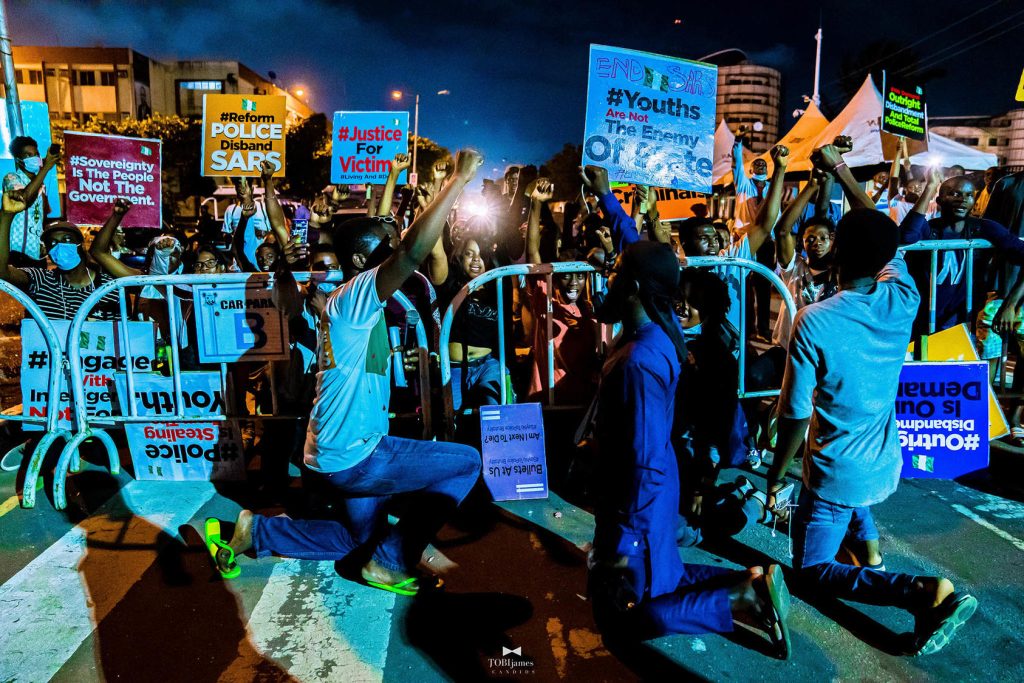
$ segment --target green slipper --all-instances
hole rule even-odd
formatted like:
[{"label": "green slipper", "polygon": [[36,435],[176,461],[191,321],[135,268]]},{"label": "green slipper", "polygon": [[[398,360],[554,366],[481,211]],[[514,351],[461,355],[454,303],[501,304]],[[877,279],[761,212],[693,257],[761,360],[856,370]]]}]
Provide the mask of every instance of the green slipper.
[{"label": "green slipper", "polygon": [[787,622],[790,610],[791,599],[780,565],[773,564],[768,567],[764,577],[772,613],[769,617],[767,626],[768,632],[773,644],[777,647],[782,659],[789,660],[791,653],[791,646],[790,635]]},{"label": "green slipper", "polygon": [[406,587],[417,583],[417,579],[413,576],[395,584],[388,584],[364,579],[367,585],[376,588],[405,596],[416,596],[419,590],[410,590]]},{"label": "green slipper", "polygon": [[925,622],[916,624],[919,646],[914,656],[930,655],[938,652],[950,642],[956,632],[977,611],[978,601],[973,596],[964,593],[954,592],[945,599],[943,603],[919,620]]},{"label": "green slipper", "polygon": [[[206,518],[204,525],[205,539],[208,552],[212,559],[215,568],[223,579],[233,579],[241,575],[241,567],[237,564],[234,551],[228,544],[223,542],[221,538],[221,532],[220,521],[215,518]],[[222,569],[217,559],[217,555],[220,550],[226,550],[229,554],[227,569]]]}]

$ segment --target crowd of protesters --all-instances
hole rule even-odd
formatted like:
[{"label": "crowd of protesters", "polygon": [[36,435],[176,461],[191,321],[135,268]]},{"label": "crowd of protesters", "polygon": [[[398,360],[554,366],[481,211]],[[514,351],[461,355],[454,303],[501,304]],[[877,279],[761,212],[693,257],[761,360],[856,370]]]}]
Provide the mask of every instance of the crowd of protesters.
[{"label": "crowd of protesters", "polygon": [[[729,632],[739,620],[764,629],[780,656],[789,657],[789,593],[779,563],[733,571],[682,562],[680,548],[757,524],[791,520],[794,577],[839,598],[904,608],[915,618],[907,652],[924,655],[940,650],[976,609],[976,600],[945,579],[886,570],[870,508],[895,492],[902,464],[893,403],[908,342],[929,330],[927,262],[898,254],[898,246],[924,240],[984,237],[997,251],[943,251],[936,286],[936,331],[976,319],[980,357],[998,358],[1004,333],[1024,339],[1021,175],[975,183],[959,169],[913,169],[902,147],[889,172],[878,172],[866,190],[842,160],[852,143],[843,136],[815,151],[813,171],[795,196],[786,202],[787,148],[778,147],[745,169],[740,135],[735,162],[736,220],[700,215],[676,222],[661,219],[654,188],[637,187],[631,214],[622,207],[601,167],[580,168],[578,197],[556,205],[553,182],[542,167],[511,167],[500,183],[486,182],[478,200],[468,195],[483,158],[468,148],[436,164],[429,179],[414,188],[397,185],[411,160],[398,154],[386,182],[354,218],[348,188],[330,188],[307,204],[282,201],[269,163],[264,166],[257,200],[254,178],[235,181],[236,199],[219,224],[206,215],[194,236],[169,229],[154,232],[141,269],[122,262],[118,229],[132,204],[119,199],[86,250],[82,230],[67,222],[50,223],[40,237],[52,268],[20,263],[10,249],[11,226],[38,208],[41,179],[60,155],[55,147],[41,161],[35,141],[22,137],[11,143],[21,183],[5,189],[0,217],[0,277],[27,291],[49,318],[70,319],[97,285],[123,276],[274,272],[277,303],[289,317],[290,360],[265,367],[246,363],[233,377],[242,402],[268,402],[268,373],[277,373],[276,391],[307,422],[265,425],[259,441],[265,488],[287,486],[289,460],[303,467],[303,488],[333,502],[332,518],[267,517],[243,509],[229,537],[215,518],[204,529],[215,566],[226,579],[240,574],[239,553],[334,561],[364,551],[360,578],[371,586],[410,596],[439,584],[420,564],[424,548],[480,480],[481,458],[459,424],[452,442],[394,436],[391,417],[439,388],[397,378],[427,361],[436,380],[437,335],[429,334],[430,356],[416,354],[411,329],[419,321],[435,334],[445,311],[457,301],[448,344],[451,406],[458,419],[478,406],[548,399],[581,407],[582,421],[570,446],[583,468],[596,519],[588,588],[598,623],[610,637],[648,637],[668,633]],[[687,268],[687,257],[725,256],[759,263],[777,272],[799,312],[793,320],[783,306],[772,326],[772,288],[730,261]],[[467,290],[466,284],[501,265],[587,263],[594,268],[514,279],[499,291],[493,282]],[[132,293],[131,317],[156,323],[161,344],[171,339],[165,290],[149,286]],[[182,368],[199,369],[195,318],[186,287],[179,290]],[[762,492],[745,477],[720,482],[723,468],[757,466],[763,445],[775,454]],[[746,350],[746,386],[755,389],[782,388],[777,403],[738,398],[740,348]],[[297,286],[289,271],[340,272],[342,280]],[[108,295],[94,311],[99,319],[116,319],[118,298]],[[741,338],[740,302],[749,283],[752,315]],[[788,466],[803,454],[803,477],[798,495]],[[973,301],[967,301],[965,258],[973,258]],[[408,500],[396,525],[387,520],[394,499]],[[409,298],[415,313],[392,302],[397,291]],[[550,333],[555,357],[545,356]]]}]

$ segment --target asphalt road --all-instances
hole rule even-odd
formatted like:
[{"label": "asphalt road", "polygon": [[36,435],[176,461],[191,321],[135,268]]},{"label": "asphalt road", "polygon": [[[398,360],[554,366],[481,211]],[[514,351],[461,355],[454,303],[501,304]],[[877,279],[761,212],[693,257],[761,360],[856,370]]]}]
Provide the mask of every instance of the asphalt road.
[{"label": "asphalt road", "polygon": [[[329,562],[242,558],[243,576],[227,583],[213,576],[199,532],[205,516],[232,518],[241,505],[257,504],[241,490],[200,483],[137,483],[124,474],[115,479],[94,467],[70,479],[69,511],[58,513],[44,496],[34,510],[17,508],[14,473],[0,476],[0,681],[412,681],[497,679],[547,681],[713,680],[818,681],[983,681],[1024,679],[1022,659],[1024,508],[1019,466],[1002,465],[967,481],[905,480],[892,498],[876,508],[885,561],[890,570],[945,575],[980,599],[980,610],[950,646],[933,657],[911,658],[898,655],[899,635],[913,626],[904,611],[815,598],[793,581],[795,599],[791,623],[796,654],[788,663],[769,658],[766,639],[744,628],[731,635],[672,636],[612,652],[602,644],[585,597],[585,549],[593,529],[590,514],[560,499],[495,505],[485,500],[473,500],[441,534],[431,564],[446,578],[446,591],[411,600],[362,586],[346,579],[352,569]],[[684,550],[686,560],[734,567],[788,560],[787,536],[762,525],[715,547]],[[293,488],[292,504],[301,502],[301,492]],[[271,515],[284,509],[263,507]]]}]

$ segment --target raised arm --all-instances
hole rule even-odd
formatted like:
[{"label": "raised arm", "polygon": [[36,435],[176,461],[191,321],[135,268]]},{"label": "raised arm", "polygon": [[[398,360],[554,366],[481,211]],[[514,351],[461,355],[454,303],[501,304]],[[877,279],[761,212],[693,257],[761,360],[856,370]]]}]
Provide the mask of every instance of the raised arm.
[{"label": "raised arm", "polygon": [[819,167],[833,175],[842,187],[852,208],[864,208],[875,209],[875,204],[855,179],[850,170],[843,159],[842,154],[852,150],[852,140],[847,136],[838,136],[832,144],[821,147],[812,154],[812,161]]},{"label": "raised arm", "polygon": [[759,212],[757,219],[753,225],[748,226],[747,237],[751,253],[756,253],[770,234],[778,218],[784,186],[784,178],[789,158],[789,150],[783,145],[777,145],[770,150],[774,165],[773,172],[766,200]]},{"label": "raised arm", "polygon": [[4,191],[2,199],[2,210],[0,210],[0,278],[20,288],[26,288],[29,284],[29,277],[23,270],[9,265],[10,245],[10,233],[13,220],[17,214],[26,210],[27,204],[25,200],[24,189]]},{"label": "raised arm", "polygon": [[114,201],[111,215],[94,238],[89,250],[90,256],[99,263],[104,270],[112,276],[117,278],[142,274],[140,270],[128,266],[115,257],[110,253],[109,246],[115,232],[122,221],[124,216],[133,206],[132,202],[125,198],[119,198]]},{"label": "raised arm", "polygon": [[249,260],[245,253],[245,232],[248,228],[249,221],[256,211],[255,203],[250,200],[248,204],[240,204],[240,216],[239,221],[231,237],[231,246],[233,254],[241,271],[246,272],[259,272],[259,268]]},{"label": "raised arm", "polygon": [[410,155],[406,154],[397,154],[391,163],[388,176],[378,205],[376,215],[381,216],[387,216],[391,215],[395,188],[397,184],[397,181],[403,171],[407,170],[411,165]]},{"label": "raised arm", "polygon": [[627,245],[639,241],[640,237],[634,220],[626,214],[618,200],[611,191],[606,169],[597,166],[589,165],[581,169],[581,176],[585,187],[598,198],[599,205],[611,228],[613,242],[617,252],[623,251]]},{"label": "raised arm", "polygon": [[745,135],[743,127],[741,130],[741,134],[737,136],[734,142],[732,153],[733,161],[733,178],[736,194],[742,194],[751,195],[756,194],[757,190],[752,181],[747,175],[744,167],[743,156],[743,140]]},{"label": "raised arm", "polygon": [[540,252],[540,218],[545,204],[553,199],[554,185],[546,178],[539,178],[531,195],[531,204],[527,223],[526,252],[527,263],[538,264],[542,263],[542,258]]},{"label": "raised arm", "polygon": [[448,215],[465,186],[472,180],[483,160],[482,156],[474,150],[467,149],[459,152],[455,164],[455,173],[437,195],[432,203],[424,209],[411,226],[396,250],[380,267],[376,276],[376,290],[381,301],[391,297],[428,256],[440,238]]},{"label": "raised arm", "polygon": [[811,177],[793,202],[786,208],[774,229],[777,256],[780,267],[787,269],[793,260],[795,253],[795,237],[792,230],[800,218],[812,198],[818,192],[820,177],[819,173],[812,173]]},{"label": "raised arm", "polygon": [[31,206],[36,200],[43,185],[46,176],[58,163],[61,153],[61,144],[54,143],[49,148],[40,171],[34,175],[24,189],[24,195],[27,206]]},{"label": "raised arm", "polygon": [[887,203],[891,203],[898,193],[899,183],[900,164],[906,149],[906,139],[901,137],[895,157],[890,167],[887,196]]},{"label": "raised arm", "polygon": [[261,174],[265,192],[264,203],[268,221],[279,246],[279,251],[283,253],[285,246],[290,242],[290,236],[285,215],[276,193],[276,182],[273,174],[275,170],[270,162],[264,160],[261,164]]}]

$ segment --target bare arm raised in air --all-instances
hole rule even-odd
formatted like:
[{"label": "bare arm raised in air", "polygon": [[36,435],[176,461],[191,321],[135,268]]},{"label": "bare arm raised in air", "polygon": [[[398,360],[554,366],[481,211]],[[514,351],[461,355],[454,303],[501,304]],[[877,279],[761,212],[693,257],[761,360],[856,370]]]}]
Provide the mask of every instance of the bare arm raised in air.
[{"label": "bare arm raised in air", "polygon": [[388,176],[377,208],[376,215],[381,216],[390,216],[393,203],[394,192],[398,179],[403,171],[407,170],[411,165],[411,160],[409,154],[397,154],[391,163]]},{"label": "bare arm raised in air", "polygon": [[811,199],[819,191],[820,172],[814,172],[795,200],[784,211],[774,230],[777,256],[780,267],[787,268],[794,258],[795,252],[795,237],[792,229],[800,218]]},{"label": "bare arm raised in air", "polygon": [[527,263],[538,264],[542,263],[542,258],[540,252],[540,216],[545,203],[553,199],[554,185],[546,178],[539,178],[531,196],[531,203],[527,225],[526,246]]},{"label": "bare arm raised in air", "polygon": [[94,238],[89,250],[90,256],[108,273],[116,278],[142,274],[141,271],[126,265],[110,253],[109,246],[115,232],[122,221],[124,216],[133,206],[130,200],[123,198],[119,198],[114,202],[111,215]]},{"label": "bare arm raised in air", "polygon": [[754,224],[748,227],[747,237],[751,253],[756,253],[770,234],[778,218],[781,204],[785,173],[789,158],[789,149],[782,145],[776,145],[771,151],[774,167],[769,189],[765,202],[759,211],[757,219]]},{"label": "bare arm raised in air", "polygon": [[875,209],[875,204],[856,180],[843,159],[842,154],[852,150],[852,140],[847,136],[838,136],[832,144],[821,147],[812,154],[812,160],[816,166],[832,174],[842,187],[852,208],[862,208]]}]

